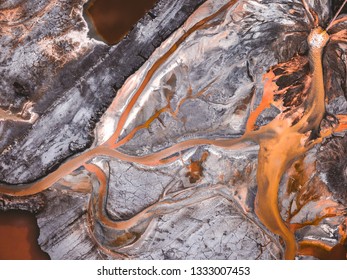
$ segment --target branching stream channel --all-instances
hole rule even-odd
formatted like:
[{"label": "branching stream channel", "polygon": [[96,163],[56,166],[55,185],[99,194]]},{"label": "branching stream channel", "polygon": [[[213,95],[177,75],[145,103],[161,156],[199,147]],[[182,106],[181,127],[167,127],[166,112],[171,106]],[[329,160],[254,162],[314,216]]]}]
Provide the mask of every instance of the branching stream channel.
[{"label": "branching stream channel", "polygon": [[[179,139],[165,142],[158,148],[149,152],[145,150],[129,153],[132,141],[145,131],[150,131],[154,124],[168,127],[163,118],[178,119],[188,127],[189,116],[182,117],[181,112],[190,101],[209,100],[210,95],[217,94],[222,80],[228,78],[226,69],[199,73],[205,77],[199,81],[181,81],[183,75],[199,64],[186,66],[186,60],[210,60],[208,53],[205,57],[193,42],[197,41],[208,51],[214,48],[216,52],[237,44],[245,34],[230,31],[234,25],[246,24],[254,7],[268,5],[260,3],[247,9],[247,1],[208,1],[195,11],[185,24],[157,49],[146,64],[127,80],[95,129],[96,139],[91,148],[67,160],[45,177],[31,184],[14,185],[2,184],[0,188],[1,193],[11,196],[19,197],[37,194],[59,183],[76,192],[83,191],[76,178],[82,174],[89,180],[91,192],[88,209],[88,225],[91,238],[105,254],[119,258],[127,258],[129,248],[139,247],[142,241],[152,229],[152,224],[160,217],[217,197],[231,201],[251,223],[256,224],[282,251],[282,258],[289,259],[304,256],[326,257],[338,248],[346,248],[346,205],[329,195],[321,196],[330,189],[313,182],[318,178],[305,172],[316,168],[311,154],[334,135],[343,136],[347,126],[347,115],[329,113],[326,108],[328,83],[324,67],[325,50],[329,46],[347,46],[346,17],[342,13],[328,22],[320,22],[321,16],[304,1],[295,1],[294,7],[299,10],[309,26],[306,36],[307,52],[295,53],[288,59],[269,66],[260,78],[252,66],[262,61],[252,62],[240,56],[239,60],[248,70],[250,86],[245,85],[238,90],[244,92],[244,98],[235,102],[237,108],[231,114],[238,118],[241,129],[230,136],[222,135],[203,136],[192,133],[193,137],[188,134]],[[148,168],[156,168],[162,166],[180,165],[188,170],[187,175],[193,183],[189,187],[177,188],[177,182],[173,181],[162,192],[158,200],[128,219],[117,219],[108,213],[107,207],[110,184],[110,160],[121,161]],[[223,176],[207,184],[198,184],[204,175],[204,162],[214,153],[232,153],[239,150],[253,150],[258,150],[256,169],[256,195],[251,208],[243,199],[237,199],[233,182],[225,183]],[[297,232],[306,227],[320,225],[333,217],[337,232],[336,244],[317,239],[301,238]],[[310,218],[307,214],[307,205],[313,201],[322,207]],[[269,110],[277,111],[265,122],[260,121]],[[200,161],[190,160],[191,155],[203,151]],[[151,107],[145,108],[150,98],[156,104]],[[305,68],[309,70],[308,74],[296,75]],[[147,133],[143,141],[152,137],[154,133]],[[299,81],[290,80],[295,74]],[[295,14],[295,9],[285,12]]]}]

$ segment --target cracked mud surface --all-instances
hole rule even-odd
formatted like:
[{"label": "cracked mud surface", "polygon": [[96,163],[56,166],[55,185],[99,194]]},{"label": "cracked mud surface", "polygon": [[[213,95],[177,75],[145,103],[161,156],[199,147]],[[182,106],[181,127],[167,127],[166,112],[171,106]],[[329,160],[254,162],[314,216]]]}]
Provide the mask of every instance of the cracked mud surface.
[{"label": "cracked mud surface", "polygon": [[[337,1],[209,0],[205,1],[160,1],[151,12],[157,16],[143,19],[122,42],[111,47],[87,37],[87,27],[81,17],[83,1],[66,1],[57,7],[53,1],[46,5],[38,1],[34,15],[43,21],[30,25],[31,19],[17,16],[25,6],[8,1],[0,7],[8,20],[1,28],[4,42],[11,42],[1,55],[3,66],[2,95],[1,127],[3,134],[1,159],[1,209],[26,209],[36,212],[40,229],[39,245],[54,259],[215,259],[346,258],[346,194],[345,137],[347,107],[346,96],[346,19],[343,13],[330,25]],[[48,32],[47,25],[67,15],[63,27]],[[62,16],[44,20],[49,11]],[[11,39],[11,35],[17,28],[21,35]],[[47,66],[33,67],[34,63],[44,63],[46,58]]]}]

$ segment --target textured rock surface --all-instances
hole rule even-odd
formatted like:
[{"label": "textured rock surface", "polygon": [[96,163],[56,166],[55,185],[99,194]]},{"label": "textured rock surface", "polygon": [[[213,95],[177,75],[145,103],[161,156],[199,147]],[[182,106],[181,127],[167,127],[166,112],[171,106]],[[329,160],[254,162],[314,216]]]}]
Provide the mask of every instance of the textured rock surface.
[{"label": "textured rock surface", "polygon": [[25,210],[29,211],[33,213],[38,213],[43,210],[43,209],[47,203],[47,202],[44,195],[40,193],[36,195],[30,196],[24,198],[20,197],[20,198],[9,196],[4,195],[0,195],[0,210],[4,211],[13,210]]},{"label": "textured rock surface", "polygon": [[[28,131],[10,147],[5,147],[11,142],[5,139],[1,161],[2,181],[16,183],[34,180],[68,156],[91,145],[90,154],[102,147],[111,147],[124,154],[101,153],[85,160],[82,155],[79,169],[68,175],[59,170],[64,178],[39,195],[47,205],[38,215],[38,223],[41,229],[40,246],[55,259],[97,259],[120,258],[162,259],[283,259],[284,246],[279,237],[261,224],[255,212],[255,199],[258,185],[257,178],[259,144],[245,141],[238,146],[214,144],[213,139],[235,139],[245,133],[251,115],[273,87],[274,102],[259,114],[255,121],[256,131],[276,119],[300,115],[305,104],[310,77],[307,38],[312,26],[301,0],[284,1],[268,0],[208,0],[179,28],[180,23],[203,1],[161,1],[154,10],[155,18],[147,17],[118,45],[111,47],[83,36],[87,32],[84,22],[78,31],[82,42],[59,64],[50,64],[58,74],[41,81],[46,88],[42,97],[23,99],[16,110],[24,110],[22,125]],[[329,247],[343,246],[346,221],[345,165],[343,160],[337,165],[330,161],[344,159],[336,151],[345,152],[345,138],[343,130],[291,162],[280,182],[278,198],[280,215],[299,243],[310,241],[325,242]],[[325,49],[323,60],[327,106],[327,111],[334,115],[346,114],[346,38],[331,35],[331,41]],[[331,18],[331,0],[311,1],[307,3],[317,14],[321,25],[326,26]],[[9,77],[3,87],[10,92],[5,97],[10,100],[19,89],[25,92],[27,87]],[[136,162],[139,157],[152,154],[169,148],[167,163],[159,160]],[[66,7],[75,13],[69,20],[79,20],[82,5],[65,2]],[[333,35],[345,31],[345,21],[330,30]],[[6,109],[4,128],[12,122],[7,115],[15,116],[14,109]],[[303,259],[309,254],[302,245],[297,255]],[[103,111],[101,119],[96,125],[94,142],[89,134]],[[38,4],[38,10],[54,10],[55,5],[42,7]],[[322,124],[322,131],[332,123],[327,117]],[[115,131],[119,134],[113,142],[108,140]],[[30,79],[32,86],[40,86],[38,80]],[[32,102],[28,110],[23,101]],[[180,145],[187,140],[195,145]],[[8,134],[11,141],[18,136]],[[138,55],[122,56],[129,52]],[[134,72],[123,84],[125,78]]]},{"label": "textured rock surface", "polygon": [[[152,12],[155,18],[146,15],[122,42],[111,47],[87,37],[87,26],[82,17],[84,0],[66,1],[38,1],[33,2],[19,1],[4,1],[0,6],[2,21],[0,27],[2,50],[0,56],[1,70],[1,92],[0,107],[6,111],[6,116],[0,124],[0,132],[2,130],[0,180],[14,184],[31,181],[43,176],[54,168],[64,159],[90,145],[93,139],[93,129],[96,121],[115,96],[115,91],[121,86],[125,79],[137,69],[163,40],[169,36],[202,1],[160,1]],[[21,111],[26,102],[32,102],[32,111],[39,115],[35,123],[20,122],[13,123],[9,116],[16,115]],[[32,5],[36,11],[30,10]]]}]

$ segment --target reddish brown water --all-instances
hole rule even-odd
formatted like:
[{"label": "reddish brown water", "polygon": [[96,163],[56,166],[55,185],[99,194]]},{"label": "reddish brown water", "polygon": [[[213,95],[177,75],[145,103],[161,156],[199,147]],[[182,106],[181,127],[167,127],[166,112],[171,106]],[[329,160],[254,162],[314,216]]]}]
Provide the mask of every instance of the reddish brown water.
[{"label": "reddish brown water", "polygon": [[9,211],[5,212],[0,212],[0,260],[45,260],[49,259],[48,254],[42,251],[38,244],[37,239],[39,235],[39,230],[35,216],[29,212],[23,211]]},{"label": "reddish brown water", "polygon": [[[344,253],[341,246],[329,248],[320,243],[314,242],[307,242],[298,248],[292,228],[283,221],[278,208],[278,189],[281,178],[293,161],[303,155],[316,144],[332,133],[334,129],[338,131],[346,128],[346,116],[338,117],[341,121],[339,128],[319,129],[325,113],[325,95],[322,62],[323,49],[329,40],[329,35],[319,27],[312,30],[308,39],[310,48],[309,57],[311,72],[311,78],[305,81],[305,89],[306,103],[303,104],[300,113],[295,107],[288,113],[281,114],[268,124],[259,128],[255,125],[257,119],[263,110],[276,103],[274,99],[275,94],[281,94],[275,82],[277,78],[273,71],[268,71],[264,76],[264,91],[263,98],[258,107],[251,112],[247,122],[245,135],[236,139],[193,139],[184,141],[153,154],[140,157],[125,155],[115,149],[130,140],[137,130],[147,126],[162,112],[172,110],[169,106],[163,108],[154,114],[148,121],[136,128],[123,140],[118,140],[132,109],[148,83],[160,67],[185,39],[199,29],[211,26],[210,20],[227,11],[237,0],[231,0],[217,12],[201,20],[185,32],[168,51],[153,64],[122,113],[113,135],[103,144],[87,151],[63,164],[55,171],[36,183],[25,185],[15,190],[9,186],[0,185],[0,192],[15,196],[35,194],[47,188],[74,170],[82,165],[92,174],[98,178],[100,185],[97,196],[90,204],[89,215],[101,222],[106,226],[117,231],[126,231],[125,235],[121,235],[116,241],[115,246],[125,245],[137,238],[139,231],[130,234],[130,230],[139,225],[148,224],[152,218],[166,211],[165,204],[170,204],[165,201],[160,202],[147,208],[129,220],[119,221],[114,221],[105,215],[104,203],[107,197],[107,177],[99,167],[86,162],[92,158],[103,154],[120,160],[148,165],[161,165],[166,158],[193,146],[204,145],[213,145],[230,149],[238,148],[238,145],[247,145],[248,141],[259,143],[258,170],[257,175],[258,189],[255,206],[255,211],[259,219],[267,229],[281,237],[285,245],[284,257],[293,260],[297,253],[301,253],[326,258],[325,251],[334,253],[334,258],[340,258]],[[33,242],[28,237],[30,231],[15,225],[10,233],[1,233],[1,239],[5,240],[3,252],[26,254],[18,258],[34,258],[31,253],[32,247],[18,241],[17,234],[24,234],[29,242]],[[292,63],[287,65],[287,71],[293,73],[301,66],[300,61],[294,58]],[[200,171],[193,166],[191,171],[199,175]],[[8,236],[10,241],[16,240],[15,244],[9,246],[9,241],[5,241]],[[18,222],[12,216],[10,222]],[[8,256],[4,258],[17,258],[13,256]],[[100,0],[96,2],[107,2]],[[311,133],[314,137],[310,138]]]},{"label": "reddish brown water", "polygon": [[[127,34],[140,18],[144,16],[154,5],[157,0],[130,0],[126,1],[118,0],[96,0],[89,3],[87,10],[87,14],[93,22],[97,31],[108,43],[113,44],[119,41]],[[0,259],[49,259],[49,256],[41,250],[37,243],[37,239],[39,235],[39,230],[35,216],[29,212],[21,211],[9,211],[7,212],[0,212]]]},{"label": "reddish brown water", "polygon": [[88,4],[86,13],[93,23],[96,31],[107,43],[114,44],[120,41],[132,28],[138,21],[141,18],[154,6],[156,0],[126,0],[128,1],[120,0],[93,0]]}]

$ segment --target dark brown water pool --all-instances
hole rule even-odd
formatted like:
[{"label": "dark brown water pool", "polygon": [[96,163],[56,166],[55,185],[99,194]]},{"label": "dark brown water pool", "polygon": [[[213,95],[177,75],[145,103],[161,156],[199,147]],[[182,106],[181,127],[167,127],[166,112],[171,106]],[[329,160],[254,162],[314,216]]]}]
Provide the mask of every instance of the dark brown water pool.
[{"label": "dark brown water pool", "polygon": [[37,239],[39,235],[39,230],[35,215],[26,211],[15,211],[13,210],[4,212],[0,210],[0,260],[27,260],[32,259],[36,260],[49,259],[48,254],[42,251],[38,244]]},{"label": "dark brown water pool", "polygon": [[[158,1],[154,0],[93,0],[88,3],[85,8],[85,14],[93,25],[94,31],[108,43],[114,44],[121,40],[132,28],[140,18],[142,18],[154,5]],[[24,211],[0,211],[0,260],[8,259],[12,260],[27,259],[49,259],[49,255],[42,251],[37,243],[37,239],[39,235],[39,229],[37,225],[37,221],[34,214]]]},{"label": "dark brown water pool", "polygon": [[95,0],[88,3],[85,8],[85,14],[94,27],[94,31],[108,43],[110,44],[114,44],[120,41],[132,28],[137,22],[141,18],[153,7],[157,0],[126,0],[128,1],[120,0]]}]

